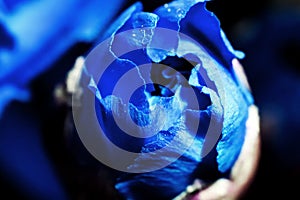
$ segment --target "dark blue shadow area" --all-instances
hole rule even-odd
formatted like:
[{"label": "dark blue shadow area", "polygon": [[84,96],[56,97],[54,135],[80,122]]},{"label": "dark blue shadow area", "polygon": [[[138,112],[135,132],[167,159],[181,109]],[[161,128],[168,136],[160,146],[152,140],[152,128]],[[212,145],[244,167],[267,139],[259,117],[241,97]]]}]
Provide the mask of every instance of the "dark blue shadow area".
[{"label": "dark blue shadow area", "polygon": [[[44,199],[50,200],[55,199],[62,200],[69,199],[59,177],[46,151],[41,131],[41,123],[31,108],[27,104],[12,103],[6,110],[0,121],[0,164],[1,174],[4,178],[3,183],[10,185],[29,199]],[[13,196],[16,194],[10,194]]]}]

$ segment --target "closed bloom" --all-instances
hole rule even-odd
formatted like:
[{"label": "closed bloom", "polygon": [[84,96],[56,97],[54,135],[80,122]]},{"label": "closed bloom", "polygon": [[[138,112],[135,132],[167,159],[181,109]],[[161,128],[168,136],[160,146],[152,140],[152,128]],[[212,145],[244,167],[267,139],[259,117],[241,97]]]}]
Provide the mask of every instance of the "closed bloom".
[{"label": "closed bloom", "polygon": [[[126,199],[173,199],[197,179],[207,185],[220,178],[228,178],[232,168],[238,157],[244,143],[249,106],[253,103],[251,94],[234,72],[232,64],[234,59],[244,57],[243,53],[234,50],[225,36],[215,15],[206,9],[204,0],[177,0],[159,7],[152,13],[142,11],[142,5],[137,3],[128,8],[119,19],[110,28],[107,32],[105,43],[107,48],[98,48],[87,57],[86,66],[81,81],[81,88],[86,88],[96,96],[95,105],[97,120],[103,131],[103,136],[107,137],[111,143],[126,151],[135,153],[133,157],[123,157],[113,153],[105,155],[112,162],[126,160],[125,168],[117,180],[115,187]],[[114,60],[105,67],[106,60]],[[105,149],[114,149],[102,143]],[[81,109],[85,110],[85,103],[81,103]],[[83,101],[87,100],[83,92]]]}]

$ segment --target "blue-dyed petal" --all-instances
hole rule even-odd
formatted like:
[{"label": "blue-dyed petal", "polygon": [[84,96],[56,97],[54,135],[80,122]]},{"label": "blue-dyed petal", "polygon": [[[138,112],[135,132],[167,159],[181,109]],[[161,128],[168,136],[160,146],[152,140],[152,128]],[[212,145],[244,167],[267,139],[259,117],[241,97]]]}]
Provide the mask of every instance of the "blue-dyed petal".
[{"label": "blue-dyed petal", "polygon": [[[235,79],[234,75],[231,70],[233,58],[243,58],[243,53],[234,50],[220,27],[220,23],[214,14],[205,9],[205,1],[177,0],[159,8],[153,13],[140,12],[140,6],[133,6],[126,15],[126,19],[117,23],[116,30],[112,31],[110,47],[107,51],[116,59],[107,70],[98,83],[97,87],[101,94],[100,99],[105,111],[109,111],[109,103],[105,100],[116,97],[110,96],[115,85],[122,75],[126,74],[128,70],[136,68],[137,72],[139,65],[152,62],[159,63],[169,56],[176,56],[180,58],[194,56],[197,64],[191,72],[188,82],[199,93],[206,95],[210,100],[210,105],[198,105],[204,109],[193,115],[187,111],[182,116],[190,114],[191,120],[194,116],[200,118],[200,125],[195,142],[180,158],[165,168],[147,173],[123,175],[115,186],[127,199],[150,198],[172,198],[181,192],[196,178],[205,179],[212,181],[228,174],[235,162],[243,145],[245,132],[245,123],[248,116],[248,105],[252,103],[244,94],[248,94]],[[142,154],[136,158],[136,162],[128,167],[133,170],[141,171],[149,159],[156,162],[166,162],[172,159],[172,154],[178,154],[183,143],[189,139],[191,132],[188,123],[182,124],[171,117],[168,117],[167,129],[163,129],[158,134],[139,143],[127,138],[122,137],[120,146],[124,147],[128,144],[134,144]],[[148,109],[153,103],[164,102],[166,108],[170,105],[163,101],[164,97],[155,97],[156,101],[144,95],[141,102],[136,102],[130,111],[131,117],[137,119],[136,124],[147,124],[149,119],[139,114],[135,109],[144,111],[143,113],[148,114]],[[102,112],[108,116],[102,118],[103,124],[113,127],[111,135],[118,141],[118,132],[115,128],[115,124],[110,119],[111,112]],[[167,145],[172,139],[175,143],[165,156],[157,157],[154,151]],[[168,34],[157,34],[155,27],[161,27],[179,31],[172,39]],[[117,38],[117,34],[137,27],[141,32],[134,32],[122,38]],[[123,55],[118,53],[125,45],[140,49]],[[185,33],[197,41],[188,41],[181,38],[179,32]],[[208,80],[204,80],[197,72],[196,68],[205,72]],[[179,135],[181,140],[173,139],[174,135]],[[139,81],[145,78],[136,73]],[[170,113],[177,109],[174,108],[170,108]],[[125,85],[122,92],[127,93]],[[159,50],[154,47],[160,47],[165,50]],[[208,103],[199,99],[200,103]],[[214,126],[211,131],[210,123]],[[138,105],[148,103],[147,106]],[[201,99],[201,94],[196,97]],[[211,175],[203,174],[207,172]]]},{"label": "blue-dyed petal", "polygon": [[[121,16],[112,26],[109,33],[113,34],[110,37],[110,49],[107,49],[107,53],[116,59],[108,67],[97,84],[102,98],[104,98],[112,94],[115,85],[122,76],[128,71],[136,67],[136,75],[141,78],[136,78],[143,81],[145,79],[149,79],[149,75],[146,74],[143,78],[139,73],[138,66],[144,64],[151,63],[151,59],[147,56],[145,48],[148,46],[152,39],[153,35],[152,28],[155,28],[158,20],[158,16],[152,13],[140,12],[140,10],[142,7],[140,3],[136,3],[128,9]],[[138,102],[144,102],[146,98],[144,94],[140,94],[139,98],[136,98]],[[115,37],[115,34],[120,33],[127,30],[131,30],[131,32],[127,32],[124,36],[119,36],[122,34],[118,34],[118,37]],[[97,68],[90,66],[96,63],[91,63],[88,68]],[[131,102],[138,107],[139,107],[137,102]],[[126,86],[122,86],[124,87],[124,92],[126,92]],[[150,85],[148,90],[152,90]],[[101,66],[101,63],[99,67],[107,67],[105,66]],[[121,53],[125,52],[125,54]]]},{"label": "blue-dyed petal", "polygon": [[[203,145],[203,139],[194,140],[193,145],[177,160],[166,167],[158,170],[147,173],[138,174],[133,177],[129,176],[121,177],[116,186],[119,192],[129,199],[172,199],[184,190],[186,186],[192,183],[194,179],[193,174],[198,164],[201,160],[199,154]],[[143,169],[143,167],[148,167],[147,164],[150,160],[159,164],[162,162],[171,162],[173,158],[172,155],[176,155],[177,153],[182,151],[182,146],[186,146],[185,145],[190,136],[185,130],[180,130],[181,126],[172,128],[168,131],[159,133],[156,138],[144,146],[142,151],[142,155],[136,159],[135,164],[129,167],[135,169]],[[176,135],[181,135],[181,137],[175,138],[177,145],[169,148],[165,154],[169,156],[157,156],[153,150],[162,148],[168,145],[168,137],[173,134]]]},{"label": "blue-dyed petal", "polygon": [[[186,34],[192,37],[200,43],[206,46],[208,52],[219,62],[227,68],[230,69],[232,65],[231,66],[232,58],[244,56],[240,53],[236,53],[233,49],[220,27],[220,23],[216,16],[211,12],[207,10],[205,6],[206,4],[204,1],[203,3],[199,3],[192,7],[190,9],[185,18],[181,20],[181,31]],[[198,21],[201,20],[201,23]]]},{"label": "blue-dyed petal", "polygon": [[[160,7],[153,12],[160,17],[157,26],[160,27],[170,29],[176,31],[180,31],[180,21],[185,17],[191,6],[201,1],[197,1],[191,0],[193,1],[174,1],[170,3]],[[174,56],[176,50],[178,46],[178,39],[179,39],[176,35],[164,34],[159,33],[159,37],[154,37],[152,43],[147,50],[147,54],[153,61],[157,63],[162,61],[168,56]],[[168,41],[167,43],[163,41]],[[157,48],[150,48],[155,47]]]},{"label": "blue-dyed petal", "polygon": [[[127,22],[132,16],[135,13],[142,11],[143,7],[141,3],[140,2],[136,2],[136,3],[132,5],[121,14],[109,27],[110,28],[106,31],[101,39],[102,40],[103,40],[116,34],[116,32],[122,30],[122,28],[124,28],[126,31],[127,29],[123,27],[126,27],[129,26],[126,24]],[[99,42],[95,43],[98,44]],[[131,28],[127,28],[129,29]]]},{"label": "blue-dyed petal", "polygon": [[179,24],[181,19],[185,18],[186,15],[190,8],[196,4],[200,2],[205,2],[205,0],[178,0],[171,2],[164,5],[155,10],[154,13],[155,13],[163,19],[164,19],[170,22],[175,22],[178,24],[178,28],[179,28]]},{"label": "blue-dyed petal", "polygon": [[223,39],[224,43],[229,51],[237,57],[237,58],[242,59],[245,57],[245,54],[241,51],[234,50],[234,49],[229,41],[226,36],[223,30],[221,29],[220,31],[222,39]]},{"label": "blue-dyed petal", "polygon": [[[230,73],[224,68],[223,68],[216,63],[215,66],[209,65],[203,65],[207,72],[210,79],[214,81],[223,110],[223,124],[222,135],[217,145],[216,149],[218,153],[217,158],[218,165],[218,169],[223,173],[228,173],[235,162],[239,154],[243,144],[244,143],[245,129],[246,124],[245,123],[248,117],[248,103],[243,94],[239,88],[238,84],[234,81]],[[216,103],[216,101],[213,101],[212,104]]]}]

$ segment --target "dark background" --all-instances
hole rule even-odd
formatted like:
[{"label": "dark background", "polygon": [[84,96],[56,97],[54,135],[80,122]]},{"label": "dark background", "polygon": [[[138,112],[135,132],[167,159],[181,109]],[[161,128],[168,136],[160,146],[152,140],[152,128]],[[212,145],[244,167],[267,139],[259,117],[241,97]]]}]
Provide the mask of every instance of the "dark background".
[{"label": "dark background", "polygon": [[216,14],[220,18],[221,24],[228,36],[234,47],[245,52],[246,56],[241,62],[244,67],[250,83],[256,103],[260,110],[261,122],[261,132],[262,146],[261,157],[257,174],[249,190],[244,198],[249,199],[256,199],[260,198],[273,199],[293,199],[298,196],[298,192],[300,173],[300,149],[299,145],[300,133],[300,120],[299,116],[300,108],[300,23],[300,1],[277,1],[276,0],[255,2],[247,1],[218,1],[210,2],[211,8]]},{"label": "dark background", "polygon": [[[277,199],[288,199],[298,195],[300,172],[300,119],[299,115],[300,111],[300,2],[295,0],[242,1],[234,0],[215,0],[207,3],[207,7],[217,15],[228,38],[236,49],[243,51],[247,55],[241,62],[245,69],[254,97],[256,105],[260,108],[262,150],[258,170],[253,182],[242,199],[256,199],[260,198]],[[8,199],[65,199],[66,195],[74,199],[108,199],[115,196],[115,192],[109,187],[112,183],[104,184],[102,180],[110,180],[104,172],[98,170],[97,164],[85,150],[75,136],[65,135],[66,121],[70,108],[55,98],[54,92],[58,85],[63,85],[67,72],[72,66],[77,57],[87,52],[91,47],[93,43],[79,42],[71,47],[50,66],[48,70],[40,74],[30,82],[30,89],[33,93],[31,102],[24,103],[13,101],[6,109],[0,121],[1,153],[10,155],[1,160],[0,198],[9,197]],[[143,1],[146,11],[150,11],[164,1],[152,0],[154,1]],[[129,1],[124,5],[125,9],[135,1]],[[14,133],[12,139],[7,133]],[[47,160],[41,155],[46,154]],[[54,175],[49,172],[55,171]]]}]

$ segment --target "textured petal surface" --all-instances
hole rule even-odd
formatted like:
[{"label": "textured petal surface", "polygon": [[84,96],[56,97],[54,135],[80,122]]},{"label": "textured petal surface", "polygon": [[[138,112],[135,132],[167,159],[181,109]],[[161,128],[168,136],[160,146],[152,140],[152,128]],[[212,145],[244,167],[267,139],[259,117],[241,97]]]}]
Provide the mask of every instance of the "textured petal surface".
[{"label": "textured petal surface", "polygon": [[[141,12],[141,4],[135,4],[125,12],[126,17],[117,21],[110,39],[109,47],[104,54],[114,58],[114,62],[110,64],[97,84],[92,87],[99,103],[96,107],[99,123],[106,128],[106,134],[113,143],[126,150],[140,153],[128,168],[132,170],[142,171],[149,160],[153,163],[173,161],[167,167],[154,171],[136,174],[124,173],[117,182],[116,187],[127,199],[158,199],[173,198],[185,189],[187,185],[192,183],[196,177],[209,183],[221,177],[227,177],[242,148],[245,134],[245,123],[248,116],[248,106],[253,103],[251,95],[239,81],[232,70],[232,59],[243,57],[243,53],[234,50],[220,27],[220,23],[214,14],[206,10],[204,1],[177,0],[158,8],[154,13]],[[118,82],[128,71],[133,71],[132,80],[143,83],[151,83],[136,90],[134,94],[135,97],[128,102],[114,93],[115,87]],[[127,135],[123,130],[119,129],[116,120],[115,116],[126,124],[132,119],[137,125],[146,125],[152,121],[155,124],[150,131],[146,133],[141,129],[128,125],[130,132],[137,133],[141,135],[151,135],[154,131],[154,136],[143,138],[137,138]],[[198,102],[197,109],[191,103],[191,98],[184,91],[185,83],[194,89]],[[180,74],[187,78],[187,83],[176,75],[170,75],[166,68],[157,68],[157,64],[165,64],[176,70]],[[179,159],[174,159],[182,150],[182,146],[192,140],[193,131],[196,135],[194,141]],[[148,74],[140,72],[139,66],[150,62],[152,67]],[[161,27],[176,31],[176,35],[164,34],[160,35],[157,30]],[[156,79],[163,79],[168,82],[169,90],[154,84]],[[162,156],[157,156],[157,150],[169,145],[173,141],[171,146]],[[120,49],[125,46],[135,50],[120,55]],[[127,85],[120,86],[120,95],[126,96]],[[118,33],[132,31],[125,37],[117,37]],[[194,39],[194,41],[186,39],[181,33],[186,34]],[[193,123],[197,123],[197,130],[192,130]],[[188,59],[193,62],[187,63],[183,62],[182,59]],[[101,68],[100,62],[92,71]],[[168,114],[162,115],[164,109],[169,110]],[[161,110],[155,110],[156,106],[160,106]],[[91,82],[95,82],[91,76]]]}]

